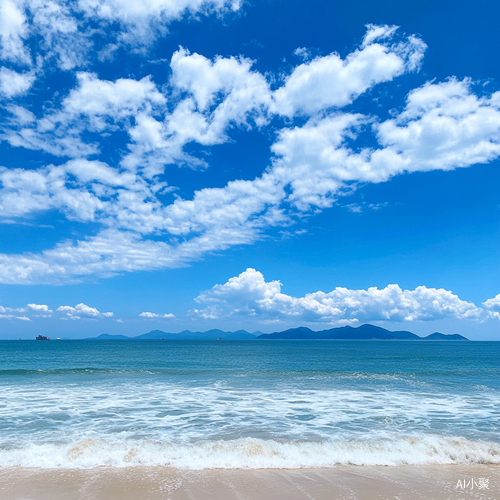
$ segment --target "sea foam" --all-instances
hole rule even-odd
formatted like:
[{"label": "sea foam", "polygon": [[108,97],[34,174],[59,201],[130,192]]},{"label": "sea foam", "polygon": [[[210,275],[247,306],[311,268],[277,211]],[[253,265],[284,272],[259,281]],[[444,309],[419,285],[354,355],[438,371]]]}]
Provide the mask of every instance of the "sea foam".
[{"label": "sea foam", "polygon": [[145,440],[139,441],[110,441],[90,438],[66,445],[43,444],[0,450],[0,467],[17,466],[51,468],[90,468],[100,466],[122,467],[141,466],[163,466],[184,469],[212,469],[217,468],[232,469],[292,468],[330,467],[340,465],[383,465],[387,466],[437,464],[500,464],[500,444],[482,441],[473,441],[460,437],[455,438],[427,435],[416,437],[403,437],[392,440],[386,439],[378,440],[287,441],[267,440],[248,438],[232,440],[204,441],[188,444],[164,443]]}]

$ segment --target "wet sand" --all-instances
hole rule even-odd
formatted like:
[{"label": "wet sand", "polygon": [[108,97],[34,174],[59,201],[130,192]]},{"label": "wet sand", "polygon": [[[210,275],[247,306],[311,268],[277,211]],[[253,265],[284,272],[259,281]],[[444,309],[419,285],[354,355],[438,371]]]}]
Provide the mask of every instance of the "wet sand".
[{"label": "wet sand", "polygon": [[[301,499],[328,500],[338,499],[353,500],[414,500],[483,499],[500,500],[500,467],[483,465],[439,466],[407,466],[385,467],[349,466],[323,469],[275,470],[185,470],[157,467],[109,468],[103,467],[86,470],[21,468],[17,467],[0,469],[0,499],[5,500],[231,500],[297,500]],[[479,478],[489,479],[489,489],[479,489]],[[457,486],[459,480],[465,482],[470,484],[464,489]]]}]

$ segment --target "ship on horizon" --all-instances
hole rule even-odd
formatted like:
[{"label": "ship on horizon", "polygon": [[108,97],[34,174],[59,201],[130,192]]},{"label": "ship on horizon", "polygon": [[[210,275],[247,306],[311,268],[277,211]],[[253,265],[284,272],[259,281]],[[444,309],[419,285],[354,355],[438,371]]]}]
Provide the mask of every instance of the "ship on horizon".
[{"label": "ship on horizon", "polygon": [[50,337],[39,335],[36,338],[36,340],[50,340]]}]

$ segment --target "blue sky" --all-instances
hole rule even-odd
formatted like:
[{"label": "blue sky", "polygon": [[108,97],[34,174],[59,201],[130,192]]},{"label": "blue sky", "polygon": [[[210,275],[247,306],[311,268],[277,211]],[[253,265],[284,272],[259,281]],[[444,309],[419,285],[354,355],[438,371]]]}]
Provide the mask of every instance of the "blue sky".
[{"label": "blue sky", "polygon": [[500,13],[498,2],[396,1],[169,0],[134,2],[127,0],[29,1],[5,0],[0,7],[0,232],[0,338],[32,337],[38,333],[77,338],[105,333],[139,334],[156,328],[172,332],[218,328],[268,332],[303,325],[316,329],[369,323],[426,334],[436,331],[461,333],[475,339],[499,339],[500,325],[500,70],[495,61],[500,36],[495,23]]}]

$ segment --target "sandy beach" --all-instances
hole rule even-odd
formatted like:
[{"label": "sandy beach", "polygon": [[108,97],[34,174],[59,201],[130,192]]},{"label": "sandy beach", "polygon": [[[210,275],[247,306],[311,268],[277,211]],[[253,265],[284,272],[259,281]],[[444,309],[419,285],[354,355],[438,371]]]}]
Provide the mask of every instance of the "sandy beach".
[{"label": "sandy beach", "polygon": [[[401,500],[500,499],[500,467],[483,465],[454,466],[340,467],[324,469],[274,470],[203,470],[195,471],[156,467],[110,468],[102,467],[85,470],[58,469],[54,470],[16,467],[0,469],[0,495],[3,500],[201,500],[209,499],[226,500],[297,500],[301,499],[328,500],[336,499],[355,500]],[[488,488],[479,488],[484,479],[488,479]]]}]

